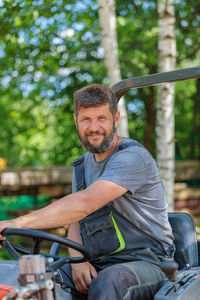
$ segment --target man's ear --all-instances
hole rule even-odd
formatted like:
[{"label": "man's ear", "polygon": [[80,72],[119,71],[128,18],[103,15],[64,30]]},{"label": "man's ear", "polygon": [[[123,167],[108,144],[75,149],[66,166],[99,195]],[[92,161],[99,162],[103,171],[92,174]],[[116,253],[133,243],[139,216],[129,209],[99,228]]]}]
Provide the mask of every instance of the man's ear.
[{"label": "man's ear", "polygon": [[120,116],[120,112],[118,110],[115,115],[115,128],[117,128]]},{"label": "man's ear", "polygon": [[77,127],[77,118],[74,112],[73,115],[73,116],[76,127]]}]

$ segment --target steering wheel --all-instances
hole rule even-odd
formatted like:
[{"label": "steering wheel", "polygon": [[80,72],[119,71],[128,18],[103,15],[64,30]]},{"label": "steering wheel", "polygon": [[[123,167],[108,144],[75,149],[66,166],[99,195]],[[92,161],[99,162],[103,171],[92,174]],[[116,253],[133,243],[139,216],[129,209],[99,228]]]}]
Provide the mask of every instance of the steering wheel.
[{"label": "steering wheel", "polygon": [[65,257],[57,256],[49,254],[41,254],[52,258],[57,261],[51,264],[51,266],[54,270],[61,266],[65,263],[80,263],[88,260],[89,259],[89,255],[87,251],[84,247],[84,246],[68,239],[44,232],[39,231],[35,230],[24,229],[12,228],[6,228],[0,233],[4,236],[13,235],[21,236],[30,237],[32,238],[34,242],[32,251],[29,250],[10,243],[6,240],[3,241],[2,244],[4,247],[12,257],[16,260],[20,259],[20,255],[17,253],[28,254],[40,254],[40,247],[43,240],[47,240],[49,241],[58,243],[74,249],[82,253],[84,255],[81,257]]}]

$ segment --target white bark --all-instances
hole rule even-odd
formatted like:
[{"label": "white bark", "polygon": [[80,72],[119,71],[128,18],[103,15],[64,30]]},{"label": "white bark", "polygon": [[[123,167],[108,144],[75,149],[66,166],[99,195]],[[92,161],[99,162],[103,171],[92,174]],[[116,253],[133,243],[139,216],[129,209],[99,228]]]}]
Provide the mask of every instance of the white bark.
[{"label": "white bark", "polygon": [[[116,21],[115,4],[115,0],[98,0],[99,10],[99,17],[101,30],[102,44],[104,51],[104,58],[110,84],[111,85],[121,80],[121,75],[118,56],[118,44],[117,40]],[[118,134],[121,136],[128,136],[128,123],[127,114],[124,97],[122,97],[119,102],[118,106],[120,113],[120,121],[118,127]]]},{"label": "white bark", "polygon": [[[174,130],[174,83],[167,83],[159,86],[158,91],[157,108],[156,133],[157,137],[156,141],[157,151],[157,160],[167,195],[168,205],[168,211],[174,211],[174,183],[175,171]],[[173,0],[158,0],[159,36],[158,40],[159,60],[159,72],[164,72],[172,70],[175,68],[176,49],[176,42],[174,34],[175,14],[174,9]]]}]

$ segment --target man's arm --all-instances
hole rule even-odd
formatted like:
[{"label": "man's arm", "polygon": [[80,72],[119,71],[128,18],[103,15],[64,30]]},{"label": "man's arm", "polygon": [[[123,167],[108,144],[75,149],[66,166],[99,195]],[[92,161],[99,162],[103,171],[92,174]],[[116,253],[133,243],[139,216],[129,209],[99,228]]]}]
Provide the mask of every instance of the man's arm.
[{"label": "man's arm", "polygon": [[68,195],[45,207],[41,209],[32,212],[26,215],[12,220],[0,222],[0,232],[7,227],[14,227],[28,229],[46,229],[55,228],[63,226],[67,224],[71,224],[78,221],[82,219],[91,213],[95,211],[107,203],[111,201],[125,193],[127,189],[120,185],[106,180],[98,180],[84,190]]},{"label": "man's arm", "polygon": [[[80,235],[80,227],[79,222],[74,222],[76,223],[72,223],[69,227],[68,232],[68,237],[67,235],[68,239],[69,239],[76,242],[80,244],[82,244],[82,239]],[[68,248],[69,253],[70,257],[78,257],[83,255],[78,251],[74,249],[70,248]]]},{"label": "man's arm", "polygon": [[[77,290],[81,293],[86,294],[88,294],[89,287],[91,283],[92,279],[98,275],[93,265],[88,262],[83,262],[85,263],[75,264],[71,264],[73,281]],[[78,222],[70,225],[68,232],[68,237],[69,239],[79,243],[82,244],[82,240],[80,234],[80,227]],[[75,257],[82,256],[82,254],[76,250],[69,248],[69,252],[70,256]]]}]

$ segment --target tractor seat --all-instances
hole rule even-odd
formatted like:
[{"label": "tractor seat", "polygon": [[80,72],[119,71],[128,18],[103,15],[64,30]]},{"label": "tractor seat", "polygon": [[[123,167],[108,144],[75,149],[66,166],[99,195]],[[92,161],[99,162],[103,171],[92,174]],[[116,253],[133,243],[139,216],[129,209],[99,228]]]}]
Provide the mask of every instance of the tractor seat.
[{"label": "tractor seat", "polygon": [[198,266],[198,251],[196,235],[196,231],[194,222],[192,218],[189,214],[185,213],[169,213],[168,215],[169,221],[171,225],[173,234],[175,239],[174,242],[176,248],[175,255],[175,260],[178,264],[179,266],[179,270],[196,267]]}]

